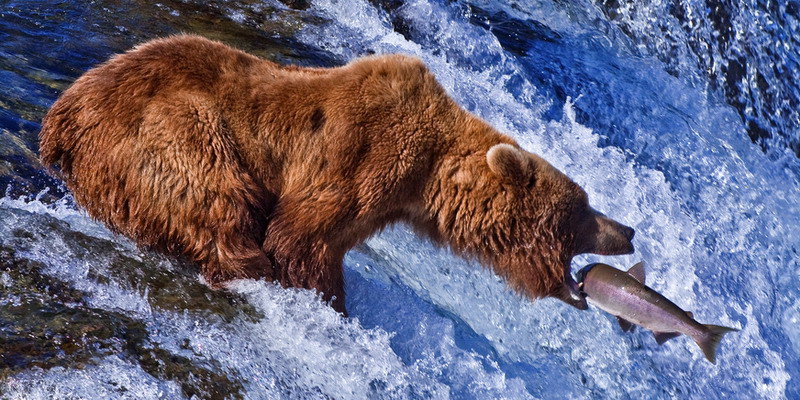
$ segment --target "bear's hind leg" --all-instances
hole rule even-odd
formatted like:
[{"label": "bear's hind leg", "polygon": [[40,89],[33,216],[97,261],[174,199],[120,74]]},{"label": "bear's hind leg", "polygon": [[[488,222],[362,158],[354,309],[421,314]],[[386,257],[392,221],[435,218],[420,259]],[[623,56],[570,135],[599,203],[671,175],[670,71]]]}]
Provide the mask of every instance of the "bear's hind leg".
[{"label": "bear's hind leg", "polygon": [[115,164],[124,168],[117,175],[123,177],[123,192],[118,198],[123,199],[129,212],[114,214],[115,219],[126,218],[114,224],[140,241],[166,250],[183,254],[199,264],[208,283],[215,286],[224,281],[240,278],[274,278],[272,264],[261,247],[272,197],[255,181],[241,162],[236,145],[226,124],[210,99],[190,93],[180,93],[152,101],[145,114],[140,134],[124,147],[133,153],[128,157],[119,157],[136,162]]}]

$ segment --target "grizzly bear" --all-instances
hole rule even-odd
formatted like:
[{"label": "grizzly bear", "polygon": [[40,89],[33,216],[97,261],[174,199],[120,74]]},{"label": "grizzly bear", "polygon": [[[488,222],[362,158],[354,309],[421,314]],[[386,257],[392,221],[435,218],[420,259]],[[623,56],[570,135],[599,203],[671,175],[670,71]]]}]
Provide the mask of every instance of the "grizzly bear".
[{"label": "grizzly bear", "polygon": [[545,160],[520,148],[518,144],[457,104],[419,59],[402,55],[369,56],[335,68],[309,68],[279,65],[202,37],[183,35],[149,41],[88,71],[60,96],[44,118],[40,136],[42,161],[63,178],[77,201],[89,214],[143,246],[186,257],[198,263],[206,281],[214,286],[236,278],[266,278],[287,286],[317,289],[336,310],[344,312],[343,258],[348,250],[391,223],[403,222],[436,243],[490,267],[518,291],[534,299],[551,295],[579,308],[587,307],[570,274],[570,262],[577,253],[623,254],[632,252],[633,230],[591,209],[584,190]]}]

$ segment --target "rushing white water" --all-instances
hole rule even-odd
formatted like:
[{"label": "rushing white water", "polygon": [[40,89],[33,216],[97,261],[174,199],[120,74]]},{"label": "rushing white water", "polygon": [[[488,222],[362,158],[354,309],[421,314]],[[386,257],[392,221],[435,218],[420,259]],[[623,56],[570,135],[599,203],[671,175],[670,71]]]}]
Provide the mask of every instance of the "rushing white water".
[{"label": "rushing white water", "polygon": [[[648,262],[648,283],[704,322],[740,328],[722,341],[716,366],[707,362],[691,339],[681,337],[659,347],[648,331],[622,334],[613,318],[595,309],[583,313],[551,299],[533,302],[514,293],[490,271],[460,259],[417,238],[403,225],[387,230],[348,254],[346,261],[347,307],[352,318],[343,319],[308,291],[281,288],[263,282],[239,281],[229,286],[260,313],[256,319],[239,316],[229,321],[192,310],[172,310],[150,304],[145,288],[112,279],[104,283],[93,278],[92,267],[109,273],[110,255],[78,252],[37,218],[46,216],[65,223],[73,230],[112,243],[117,253],[136,259],[154,260],[164,270],[176,268],[165,258],[148,255],[64,203],[48,207],[35,200],[0,199],[0,211],[9,217],[0,222],[0,237],[9,237],[16,226],[32,226],[39,237],[19,254],[44,263],[44,272],[87,293],[90,306],[120,312],[144,322],[150,341],[175,354],[204,363],[243,382],[243,395],[248,398],[478,398],[790,398],[800,395],[799,262],[800,195],[796,158],[770,160],[751,144],[735,111],[714,95],[668,73],[661,62],[629,53],[627,40],[593,8],[547,2],[525,3],[410,1],[391,11],[366,1],[313,0],[304,12],[328,22],[302,28],[296,38],[344,60],[370,53],[402,52],[420,56],[459,103],[556,165],[586,189],[594,206],[637,230],[635,255],[615,257],[580,257],[575,265],[600,260],[623,268],[640,260]],[[154,378],[134,362],[112,354],[85,368],[28,369],[0,382],[0,393],[9,398],[178,398],[185,396],[173,381]],[[532,39],[528,50],[511,52],[493,31],[473,22],[474,12],[467,5],[536,21],[554,35],[547,41]],[[229,17],[243,23],[242,14],[234,10]],[[619,131],[600,131],[597,127],[617,126]],[[285,8],[283,3],[266,1],[272,7]],[[581,85],[589,76],[594,85]]]}]

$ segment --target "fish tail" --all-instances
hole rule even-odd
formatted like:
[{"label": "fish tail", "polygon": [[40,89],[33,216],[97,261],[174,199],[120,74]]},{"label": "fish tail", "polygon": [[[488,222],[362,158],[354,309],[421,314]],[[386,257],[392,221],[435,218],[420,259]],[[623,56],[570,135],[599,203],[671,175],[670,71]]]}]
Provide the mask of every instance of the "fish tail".
[{"label": "fish tail", "polygon": [[715,325],[704,325],[706,332],[699,337],[694,338],[696,342],[703,352],[706,358],[711,362],[715,364],[716,362],[716,354],[717,348],[722,338],[726,333],[738,331],[738,329]]}]

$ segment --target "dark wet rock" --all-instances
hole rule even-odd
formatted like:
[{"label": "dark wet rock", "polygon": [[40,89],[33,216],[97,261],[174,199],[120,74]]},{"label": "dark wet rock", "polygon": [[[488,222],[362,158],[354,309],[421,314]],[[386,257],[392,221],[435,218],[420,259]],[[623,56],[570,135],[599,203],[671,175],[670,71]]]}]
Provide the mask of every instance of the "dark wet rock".
[{"label": "dark wet rock", "polygon": [[35,247],[55,243],[62,243],[69,252],[69,258],[83,261],[88,268],[87,276],[99,284],[112,284],[125,288],[129,288],[145,295],[151,307],[169,311],[190,311],[200,313],[209,318],[218,318],[228,322],[238,317],[256,319],[261,318],[253,307],[245,302],[241,297],[224,290],[214,290],[200,282],[197,266],[187,261],[169,259],[161,255],[147,251],[132,251],[115,242],[97,238],[72,230],[67,224],[48,215],[10,209],[0,209],[0,219],[11,221],[27,221],[23,226],[12,224],[6,227],[0,222],[0,235],[6,229],[12,233],[5,239],[0,238],[0,245],[6,245],[19,250],[30,250]]},{"label": "dark wet rock", "polygon": [[[77,289],[69,282],[52,275],[48,266],[25,255],[56,243],[63,244],[69,258],[89,265],[88,275],[99,284],[114,285],[134,289],[147,294],[146,298],[153,309],[180,310],[200,314],[207,320],[231,321],[237,318],[254,319],[260,318],[252,307],[237,296],[223,290],[213,290],[199,282],[193,266],[187,263],[172,263],[163,257],[146,252],[137,258],[118,244],[70,230],[67,224],[47,215],[0,207],[0,380],[22,370],[37,367],[46,369],[57,367],[81,368],[94,363],[106,356],[115,355],[134,360],[148,373],[158,378],[177,382],[186,396],[207,399],[242,398],[243,384],[229,371],[224,370],[218,362],[200,357],[194,360],[170,352],[151,341],[144,322],[132,316],[90,306],[90,294]],[[192,351],[192,344],[185,338],[181,350]]]},{"label": "dark wet rock", "polygon": [[531,44],[537,41],[552,42],[558,42],[561,38],[559,33],[551,29],[544,24],[534,20],[523,20],[517,19],[502,11],[493,12],[489,12],[476,6],[470,6],[470,21],[474,24],[485,28],[489,31],[493,33],[503,47],[509,51],[517,55],[524,56],[530,49]]},{"label": "dark wet rock", "polygon": [[210,368],[197,365],[197,362],[185,357],[179,356],[157,347],[135,346],[137,359],[144,370],[154,376],[164,379],[174,380],[180,384],[183,394],[190,398],[215,399],[243,399],[243,386],[239,381],[233,380],[225,374],[213,371],[219,369],[218,363],[212,362]]}]

